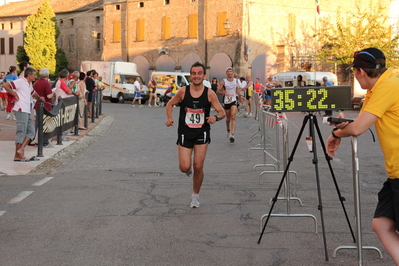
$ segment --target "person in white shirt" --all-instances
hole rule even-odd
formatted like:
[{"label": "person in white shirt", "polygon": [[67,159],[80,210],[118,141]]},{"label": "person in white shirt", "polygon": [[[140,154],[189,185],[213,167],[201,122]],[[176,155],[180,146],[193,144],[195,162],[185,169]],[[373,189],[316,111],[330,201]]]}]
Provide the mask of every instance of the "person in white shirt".
[{"label": "person in white shirt", "polygon": [[3,83],[3,86],[10,95],[14,96],[13,109],[14,115],[16,119],[17,127],[15,142],[16,146],[15,150],[14,161],[23,162],[28,162],[34,158],[27,159],[24,154],[24,150],[26,146],[35,136],[35,129],[32,123],[31,116],[31,96],[40,101],[44,102],[44,98],[39,96],[35,91],[32,86],[32,82],[36,80],[36,73],[35,69],[29,67],[24,70],[24,76],[16,80],[8,82]]},{"label": "person in white shirt", "polygon": [[134,89],[135,89],[133,102],[132,103],[132,107],[134,107],[134,104],[137,99],[139,103],[139,107],[142,107],[141,103],[142,95],[141,97],[141,92],[142,86],[139,81],[140,79],[140,77],[137,77],[134,83]]}]

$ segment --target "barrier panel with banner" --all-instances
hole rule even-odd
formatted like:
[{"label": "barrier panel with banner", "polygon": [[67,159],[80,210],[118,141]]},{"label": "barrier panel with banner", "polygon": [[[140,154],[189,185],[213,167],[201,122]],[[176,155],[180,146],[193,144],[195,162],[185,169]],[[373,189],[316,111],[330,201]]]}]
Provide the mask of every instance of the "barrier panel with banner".
[{"label": "barrier panel with banner", "polygon": [[58,103],[51,111],[46,110],[48,109],[43,108],[43,139],[50,139],[55,136],[60,136],[65,131],[77,125],[78,121],[78,97],[68,97],[66,98],[59,98]]}]

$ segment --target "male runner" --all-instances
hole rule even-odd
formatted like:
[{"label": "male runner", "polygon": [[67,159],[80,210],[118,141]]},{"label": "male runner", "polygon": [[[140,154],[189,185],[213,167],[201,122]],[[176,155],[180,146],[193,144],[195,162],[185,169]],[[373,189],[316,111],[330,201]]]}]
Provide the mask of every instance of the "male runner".
[{"label": "male runner", "polygon": [[[178,147],[179,169],[190,177],[192,173],[191,166],[193,165],[194,174],[193,177],[193,190],[190,208],[196,208],[200,207],[199,198],[199,194],[204,176],[203,167],[208,145],[210,142],[210,125],[224,118],[225,113],[219,102],[215,93],[210,89],[204,86],[203,82],[206,71],[204,66],[201,63],[197,62],[192,65],[190,72],[190,77],[192,84],[178,90],[175,96],[167,103],[166,110],[167,119],[166,126],[173,126],[174,122],[172,114],[174,106],[180,103],[180,113],[178,127],[178,138],[177,143]],[[210,116],[210,110],[211,106],[216,110],[217,115]],[[194,162],[192,165],[192,155],[194,152]]]},{"label": "male runner", "polygon": [[234,143],[235,139],[234,134],[235,134],[236,124],[237,102],[237,95],[240,95],[240,91],[242,90],[239,85],[238,79],[233,77],[233,67],[227,67],[226,72],[227,78],[223,79],[220,83],[217,93],[224,95],[224,107],[226,114],[226,118],[227,136],[230,141],[230,143]]}]

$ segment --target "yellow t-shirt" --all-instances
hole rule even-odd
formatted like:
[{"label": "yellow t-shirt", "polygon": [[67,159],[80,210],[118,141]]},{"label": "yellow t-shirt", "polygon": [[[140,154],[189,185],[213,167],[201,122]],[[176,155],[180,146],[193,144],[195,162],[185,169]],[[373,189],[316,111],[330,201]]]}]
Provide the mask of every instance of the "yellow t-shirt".
[{"label": "yellow t-shirt", "polygon": [[173,84],[173,87],[171,93],[172,93],[176,94],[177,90],[178,89],[176,84]]},{"label": "yellow t-shirt", "polygon": [[252,97],[253,93],[253,85],[251,86],[247,89],[247,93],[248,97]]},{"label": "yellow t-shirt", "polygon": [[399,179],[399,78],[396,77],[391,68],[383,73],[371,90],[367,91],[366,97],[361,111],[366,111],[375,115],[380,118],[374,123],[379,140],[385,161],[385,167],[389,178],[394,179]]}]

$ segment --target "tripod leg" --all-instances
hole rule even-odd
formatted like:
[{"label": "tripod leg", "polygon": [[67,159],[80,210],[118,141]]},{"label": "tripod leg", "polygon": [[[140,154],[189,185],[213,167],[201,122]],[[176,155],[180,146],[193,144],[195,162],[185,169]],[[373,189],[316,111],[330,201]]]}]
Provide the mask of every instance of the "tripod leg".
[{"label": "tripod leg", "polygon": [[288,162],[286,167],[284,171],[284,173],[277,190],[275,196],[272,200],[272,204],[271,206],[266,220],[259,238],[257,243],[260,244],[262,238],[268,222],[270,218],[273,209],[278,197],[278,195],[284,182],[284,180],[289,170],[289,167],[292,161],[302,135],[305,127],[309,119],[309,116],[305,116],[303,123],[297,138],[290,156],[288,159]]},{"label": "tripod leg", "polygon": [[345,198],[343,197],[342,196],[337,182],[335,176],[331,163],[331,157],[327,154],[325,144],[322,137],[320,129],[318,125],[317,119],[316,119],[314,124],[318,134],[320,142],[321,142],[322,148],[325,155],[325,158],[329,167],[330,172],[336,189],[342,207],[351,233],[353,240],[354,243],[356,243],[356,239],[349,218],[344,204]]},{"label": "tripod leg", "polygon": [[318,207],[320,211],[322,230],[323,238],[325,253],[325,260],[328,261],[328,255],[326,239],[325,232],[324,218],[323,211],[323,207],[321,195],[320,181],[319,177],[318,164],[317,154],[316,143],[314,128],[314,127],[316,116],[312,114],[311,116],[310,114],[310,125],[311,123],[310,130],[310,137],[311,135],[313,141],[312,145],[313,155],[313,163],[315,166],[316,179],[318,195],[319,205]]}]

